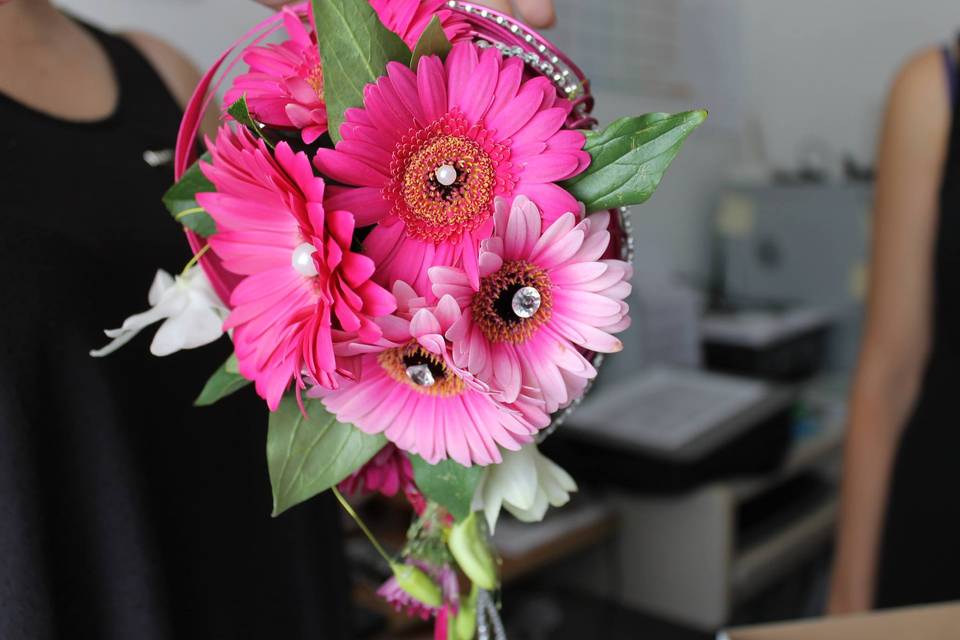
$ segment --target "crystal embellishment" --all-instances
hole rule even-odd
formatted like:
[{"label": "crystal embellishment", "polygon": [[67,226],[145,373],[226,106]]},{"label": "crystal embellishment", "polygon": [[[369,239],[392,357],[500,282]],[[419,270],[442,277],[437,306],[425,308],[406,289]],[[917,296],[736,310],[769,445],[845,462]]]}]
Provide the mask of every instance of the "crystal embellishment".
[{"label": "crystal embellishment", "polygon": [[533,317],[540,308],[542,300],[540,292],[534,287],[527,286],[518,290],[514,295],[511,302],[511,306],[513,311],[516,316],[522,319],[527,319]]},{"label": "crystal embellishment", "polygon": [[410,365],[406,369],[406,374],[414,384],[424,387],[430,387],[434,385],[436,381],[433,374],[428,365],[424,364]]}]

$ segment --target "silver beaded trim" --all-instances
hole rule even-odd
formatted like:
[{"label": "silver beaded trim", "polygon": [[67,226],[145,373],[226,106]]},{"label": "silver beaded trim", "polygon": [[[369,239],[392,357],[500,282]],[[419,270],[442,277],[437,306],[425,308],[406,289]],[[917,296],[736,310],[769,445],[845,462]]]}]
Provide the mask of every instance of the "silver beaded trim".
[{"label": "silver beaded trim", "polygon": [[500,42],[493,42],[479,38],[476,44],[482,48],[495,47],[505,55],[520,58],[552,80],[569,98],[573,99],[585,94],[585,87],[576,74],[566,63],[553,53],[543,43],[538,42],[534,33],[521,24],[492,13],[485,8],[472,6],[456,0],[450,0],[446,3],[449,8],[461,11],[484,19],[506,28],[529,44],[537,51],[528,51],[518,45],[510,46]]},{"label": "silver beaded trim", "polygon": [[478,594],[476,608],[478,628],[477,631],[477,640],[507,640],[506,632],[498,611],[497,607],[488,591],[484,590],[480,590]]}]

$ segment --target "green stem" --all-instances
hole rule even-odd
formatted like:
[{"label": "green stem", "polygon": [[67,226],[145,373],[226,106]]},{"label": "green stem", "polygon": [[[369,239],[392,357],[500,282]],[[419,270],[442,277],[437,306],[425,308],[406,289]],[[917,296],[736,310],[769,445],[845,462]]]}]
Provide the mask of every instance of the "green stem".
[{"label": "green stem", "polygon": [[176,221],[180,221],[184,217],[195,214],[204,212],[205,210],[200,207],[195,207],[193,208],[185,209],[177,214],[174,218]]},{"label": "green stem", "polygon": [[332,491],[342,507],[354,521],[388,565],[393,566],[394,562],[353,508],[336,487],[332,487]]},{"label": "green stem", "polygon": [[196,265],[200,258],[210,249],[210,245],[206,244],[200,251],[193,255],[193,256],[183,269],[180,275],[182,277],[186,276],[187,272],[195,265]]}]

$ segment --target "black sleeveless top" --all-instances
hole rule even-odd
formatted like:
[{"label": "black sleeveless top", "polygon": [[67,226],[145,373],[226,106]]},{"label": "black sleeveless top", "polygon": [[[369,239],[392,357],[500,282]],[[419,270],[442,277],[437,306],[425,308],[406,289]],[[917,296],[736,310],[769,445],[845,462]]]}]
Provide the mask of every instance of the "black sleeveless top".
[{"label": "black sleeveless top", "polygon": [[960,240],[960,102],[956,101],[957,67],[951,62],[948,66],[953,106],[953,117],[940,200],[940,214],[934,260],[934,290],[931,351],[917,404],[903,435],[895,463],[880,559],[876,598],[877,607],[889,607],[960,599],[960,401]]},{"label": "black sleeveless top", "polygon": [[149,63],[125,41],[91,29],[110,57],[121,94],[114,114],[96,123],[75,123],[44,115],[0,94],[0,486],[0,639],[92,638],[105,639],[230,638],[346,638],[346,575],[334,503],[327,499],[314,500],[273,521],[269,516],[271,504],[265,458],[266,408],[249,390],[208,409],[192,408],[192,400],[229,351],[226,339],[214,346],[157,359],[148,353],[151,329],[107,359],[93,360],[87,352],[106,343],[102,330],[147,307],[146,294],[158,266],[176,273],[190,256],[183,234],[159,202],[172,180],[171,166],[153,167],[144,162],[144,151],[172,148],[181,112]]}]

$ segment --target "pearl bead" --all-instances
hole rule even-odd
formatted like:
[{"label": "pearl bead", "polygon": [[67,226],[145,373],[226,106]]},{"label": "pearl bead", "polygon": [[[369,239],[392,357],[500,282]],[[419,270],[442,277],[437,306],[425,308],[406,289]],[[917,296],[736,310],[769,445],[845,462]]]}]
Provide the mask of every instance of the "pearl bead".
[{"label": "pearl bead", "polygon": [[511,307],[515,315],[522,319],[528,319],[535,315],[541,305],[542,300],[540,292],[534,287],[527,286],[518,290],[514,295],[511,302]]},{"label": "pearl bead", "polygon": [[435,177],[440,184],[444,186],[450,186],[454,184],[458,177],[457,171],[455,167],[449,164],[445,164],[437,168],[435,172]]},{"label": "pearl bead", "polygon": [[419,364],[406,367],[406,374],[414,384],[425,387],[429,387],[435,385],[435,379],[433,374],[428,365],[424,364]]},{"label": "pearl bead", "polygon": [[316,251],[315,245],[308,243],[302,243],[294,249],[291,260],[292,265],[297,272],[306,277],[314,277],[319,274],[313,259],[313,255]]}]

